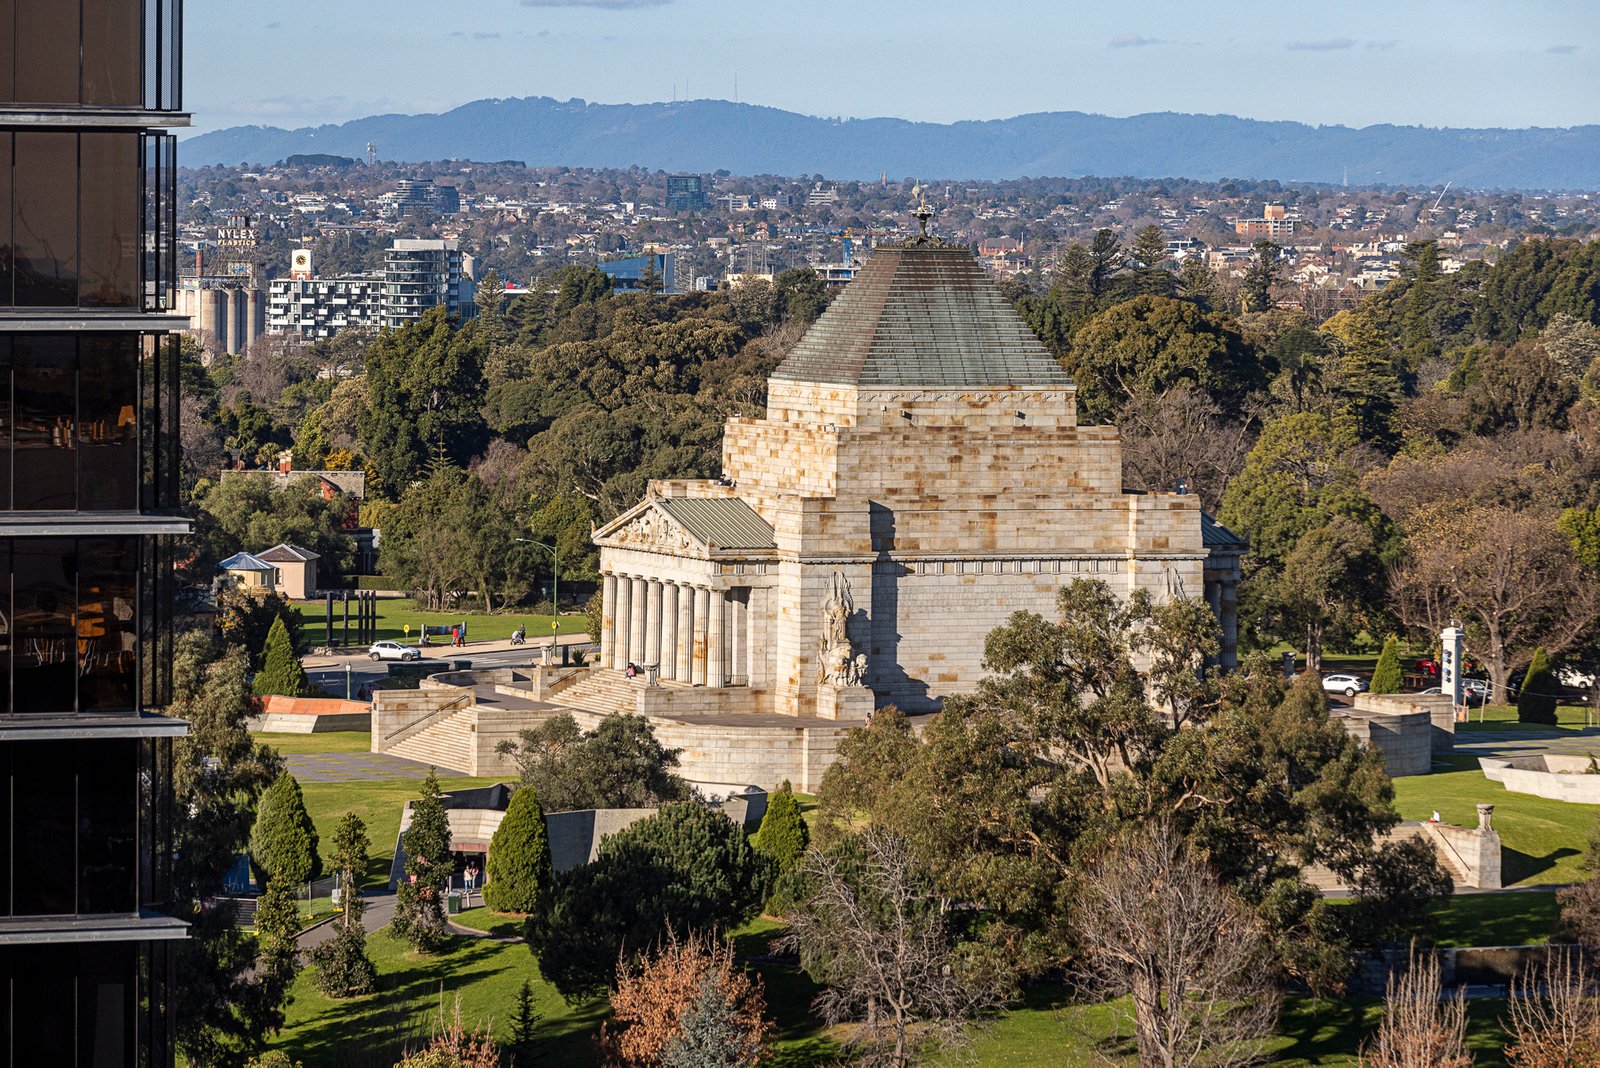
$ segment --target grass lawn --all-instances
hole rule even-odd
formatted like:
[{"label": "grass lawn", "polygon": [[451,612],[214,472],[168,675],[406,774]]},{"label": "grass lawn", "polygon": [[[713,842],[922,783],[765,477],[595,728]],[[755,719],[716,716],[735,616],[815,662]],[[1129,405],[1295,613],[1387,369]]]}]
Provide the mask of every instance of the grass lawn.
[{"label": "grass lawn", "polygon": [[1405,819],[1426,820],[1436,810],[1445,822],[1470,828],[1477,826],[1476,803],[1494,803],[1493,823],[1503,842],[1503,878],[1506,885],[1560,884],[1580,881],[1585,875],[1579,866],[1600,807],[1545,799],[1511,792],[1483,777],[1474,757],[1456,756],[1448,759],[1452,770],[1394,780],[1397,808]]},{"label": "grass lawn", "polygon": [[1435,941],[1442,947],[1529,945],[1547,943],[1554,932],[1559,916],[1555,893],[1549,890],[1507,893],[1456,894],[1433,910],[1438,922]]},{"label": "grass lawn", "polygon": [[369,731],[338,731],[310,734],[280,733],[265,732],[254,734],[256,739],[271,745],[284,756],[335,753],[369,752],[371,748],[371,735]]},{"label": "grass lawn", "polygon": [[495,913],[484,906],[465,910],[449,919],[456,924],[502,937],[520,937],[523,929],[523,921],[520,917]]},{"label": "grass lawn", "polygon": [[[347,811],[353,811],[365,822],[371,845],[366,886],[387,886],[403,804],[420,794],[421,781],[349,781],[332,783],[301,783],[304,800],[319,835],[319,849],[327,866],[334,830],[340,817]],[[502,780],[498,778],[458,778],[440,779],[443,790],[489,785]]]},{"label": "grass lawn", "polygon": [[[552,616],[529,613],[514,614],[426,613],[415,611],[411,599],[381,599],[377,601],[377,638],[398,640],[416,644],[423,624],[435,626],[467,623],[469,642],[507,640],[518,626],[525,626],[530,646],[550,637]],[[308,645],[322,645],[326,638],[327,605],[323,600],[295,601],[303,620],[302,634]],[[587,620],[583,614],[565,614],[560,619],[560,634],[580,634],[585,632]],[[334,641],[341,641],[343,632],[343,602],[336,601],[334,607]],[[448,639],[431,638],[443,650]],[[404,629],[408,624],[410,628],[409,637]]]},{"label": "grass lawn", "polygon": [[[1600,718],[1595,717],[1595,712],[1590,706],[1565,704],[1557,707],[1557,725],[1523,723],[1518,718],[1517,708],[1507,705],[1490,705],[1480,709],[1474,708],[1470,714],[1470,721],[1456,724],[1457,733],[1468,734],[1483,731],[1504,732],[1510,730],[1548,731],[1553,730],[1579,730],[1591,725],[1600,726]],[[1596,752],[1600,755],[1600,737],[1596,738]]]},{"label": "grass lawn", "polygon": [[499,1042],[509,1041],[516,994],[524,980],[531,981],[541,1019],[538,1029],[540,1044],[534,1064],[589,1065],[596,1063],[592,1035],[606,1011],[606,1003],[591,1001],[571,1007],[541,978],[534,957],[525,945],[457,937],[442,955],[420,957],[385,929],[372,935],[366,944],[379,972],[379,992],[367,997],[335,1003],[317,992],[309,968],[296,981],[285,1027],[272,1044],[309,1068],[337,1068],[393,1065],[405,1043],[426,1039],[438,1017],[441,1003],[451,1012],[458,994],[466,1026],[491,1029]]}]

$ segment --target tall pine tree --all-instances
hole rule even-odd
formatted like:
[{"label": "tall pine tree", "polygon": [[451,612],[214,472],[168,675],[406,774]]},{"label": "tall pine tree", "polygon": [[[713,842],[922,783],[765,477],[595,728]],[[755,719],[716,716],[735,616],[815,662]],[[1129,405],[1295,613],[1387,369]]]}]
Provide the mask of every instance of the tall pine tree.
[{"label": "tall pine tree", "polygon": [[321,875],[318,834],[305,806],[302,792],[297,781],[289,771],[283,770],[261,799],[256,820],[250,836],[250,855],[258,880],[265,884],[281,880],[296,889]]},{"label": "tall pine tree", "polygon": [[253,685],[254,693],[259,696],[276,695],[299,697],[307,695],[310,691],[309,681],[297,655],[283,618],[279,616],[274,620],[268,633],[263,651],[262,670],[256,675]]},{"label": "tall pine tree", "polygon": [[1394,694],[1400,692],[1402,684],[1402,673],[1399,658],[1399,639],[1391,634],[1385,642],[1374,670],[1369,689],[1372,694]]},{"label": "tall pine tree", "polygon": [[491,841],[486,865],[488,881],[485,890],[485,903],[496,912],[530,914],[541,910],[549,900],[553,876],[544,815],[533,786],[522,786],[513,796],[505,816]]},{"label": "tall pine tree", "polygon": [[361,890],[361,883],[366,870],[369,841],[363,821],[354,812],[346,812],[335,831],[331,861],[340,881],[343,911],[336,936],[312,949],[312,957],[317,967],[317,985],[324,995],[334,998],[345,998],[369,993],[376,987],[376,969],[367,953],[362,918],[365,906]]}]

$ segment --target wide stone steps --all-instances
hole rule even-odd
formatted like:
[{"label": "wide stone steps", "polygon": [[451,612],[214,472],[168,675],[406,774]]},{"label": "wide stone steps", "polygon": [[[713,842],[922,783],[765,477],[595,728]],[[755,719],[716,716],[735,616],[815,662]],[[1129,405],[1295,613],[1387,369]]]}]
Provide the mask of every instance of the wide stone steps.
[{"label": "wide stone steps", "polygon": [[642,679],[630,680],[619,670],[595,668],[589,671],[576,681],[560,690],[552,699],[559,704],[603,715],[618,713],[634,713],[638,709],[638,690],[646,684]]},{"label": "wide stone steps", "polygon": [[388,751],[393,755],[463,774],[475,774],[475,743],[470,714],[464,711],[459,711],[433,723],[393,745]]},{"label": "wide stone steps", "polygon": [[[1303,874],[1314,887],[1323,890],[1339,890],[1348,889],[1343,879],[1322,865],[1311,865],[1303,870]],[[1412,838],[1420,838],[1431,846],[1435,844],[1419,824],[1402,823],[1376,839],[1375,844],[1379,846]],[[1436,859],[1457,886],[1468,885],[1466,874],[1448,851],[1435,847],[1433,851]]]}]

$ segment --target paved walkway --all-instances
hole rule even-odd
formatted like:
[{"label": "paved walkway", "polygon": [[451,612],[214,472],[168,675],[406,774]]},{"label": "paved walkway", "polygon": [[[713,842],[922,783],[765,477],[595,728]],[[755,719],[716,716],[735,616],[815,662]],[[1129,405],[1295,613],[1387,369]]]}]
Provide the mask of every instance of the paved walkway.
[{"label": "paved walkway", "polygon": [[1546,754],[1586,756],[1592,754],[1600,756],[1600,727],[1578,729],[1522,729],[1461,731],[1455,735],[1454,750],[1457,755],[1473,757],[1511,757]]},{"label": "paved walkway", "polygon": [[[364,893],[365,906],[362,917],[362,927],[370,934],[389,924],[394,918],[396,903],[394,893],[386,889],[380,890],[368,889]],[[307,951],[333,938],[338,933],[338,919],[305,931],[296,940],[301,951]]]},{"label": "paved walkway", "polygon": [[284,759],[288,769],[301,783],[327,783],[351,781],[419,781],[426,778],[430,767],[426,764],[391,755],[366,752],[348,753],[302,754],[289,755]]}]

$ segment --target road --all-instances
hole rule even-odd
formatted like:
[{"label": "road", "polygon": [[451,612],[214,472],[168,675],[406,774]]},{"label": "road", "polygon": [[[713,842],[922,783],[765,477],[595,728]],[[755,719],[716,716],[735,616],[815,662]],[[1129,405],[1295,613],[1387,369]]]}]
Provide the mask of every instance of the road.
[{"label": "road", "polygon": [[[524,646],[514,647],[505,641],[473,643],[463,648],[432,646],[427,648],[418,663],[431,666],[438,671],[448,670],[451,662],[458,660],[470,661],[475,669],[526,666],[540,662],[542,648],[549,645],[549,638],[541,640],[531,639]],[[345,696],[348,669],[348,692],[352,695],[389,674],[387,663],[371,661],[364,652],[342,656],[307,656],[301,661],[311,681],[333,696]],[[586,635],[562,635],[558,645],[590,645]]]}]

